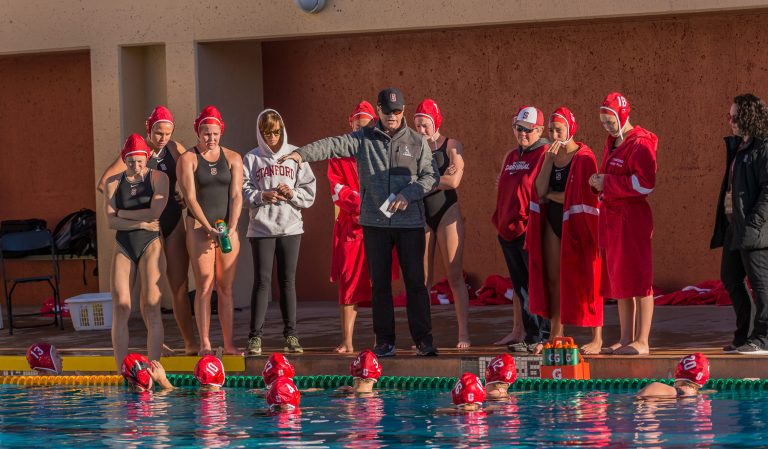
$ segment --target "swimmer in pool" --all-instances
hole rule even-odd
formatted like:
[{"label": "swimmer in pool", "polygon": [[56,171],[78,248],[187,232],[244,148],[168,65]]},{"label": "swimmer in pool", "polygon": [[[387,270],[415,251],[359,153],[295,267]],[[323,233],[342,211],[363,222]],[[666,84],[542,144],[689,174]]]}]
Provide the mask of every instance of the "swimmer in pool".
[{"label": "swimmer in pool", "polygon": [[489,400],[506,400],[509,398],[508,389],[510,385],[516,381],[517,373],[514,358],[508,354],[504,353],[493,358],[486,368],[485,377],[486,384],[485,388],[486,398]]},{"label": "swimmer in pool", "polygon": [[377,357],[371,350],[364,350],[350,363],[350,372],[353,377],[353,386],[343,386],[336,390],[336,394],[353,395],[361,397],[369,397],[375,395],[373,389],[374,385],[382,375],[382,369]]},{"label": "swimmer in pool", "polygon": [[445,414],[452,415],[479,411],[483,409],[483,402],[486,397],[486,392],[484,387],[478,376],[472,373],[465,372],[457,381],[451,391],[452,401],[456,408],[441,408],[436,410],[436,414]]},{"label": "swimmer in pool", "polygon": [[146,357],[140,354],[132,353],[125,357],[121,366],[120,372],[127,382],[131,390],[138,393],[151,391],[156,384],[159,390],[170,390],[174,389],[167,378],[165,370],[158,360],[150,362]]},{"label": "swimmer in pool", "polygon": [[647,399],[651,398],[672,399],[698,396],[700,390],[710,378],[710,365],[706,356],[701,353],[695,353],[681,359],[678,364],[675,370],[675,381],[673,386],[658,382],[651,383],[639,391],[637,397]]},{"label": "swimmer in pool", "polygon": [[45,342],[40,342],[34,344],[29,347],[26,353],[26,358],[30,368],[40,375],[60,375],[62,372],[62,359],[55,347]]},{"label": "swimmer in pool", "polygon": [[200,390],[218,390],[224,385],[225,379],[225,371],[221,360],[212,355],[204,355],[197,363],[194,370],[194,375],[200,386]]},{"label": "swimmer in pool", "polygon": [[299,408],[301,394],[296,386],[290,378],[286,377],[278,377],[270,386],[266,395],[266,402],[271,413],[282,413],[280,412],[296,413],[300,411]]}]

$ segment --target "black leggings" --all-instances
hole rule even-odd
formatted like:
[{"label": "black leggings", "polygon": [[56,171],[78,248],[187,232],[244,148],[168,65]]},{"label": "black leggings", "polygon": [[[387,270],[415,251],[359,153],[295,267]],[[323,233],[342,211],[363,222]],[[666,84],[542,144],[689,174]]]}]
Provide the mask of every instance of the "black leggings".
[{"label": "black leggings", "polygon": [[280,306],[284,325],[283,337],[296,336],[296,299],[295,276],[301,239],[301,234],[297,235],[263,238],[249,238],[251,244],[254,268],[254,283],[251,300],[251,317],[249,338],[262,336],[262,329],[265,321],[268,304],[271,299],[271,279],[274,258],[277,259],[280,296]]}]

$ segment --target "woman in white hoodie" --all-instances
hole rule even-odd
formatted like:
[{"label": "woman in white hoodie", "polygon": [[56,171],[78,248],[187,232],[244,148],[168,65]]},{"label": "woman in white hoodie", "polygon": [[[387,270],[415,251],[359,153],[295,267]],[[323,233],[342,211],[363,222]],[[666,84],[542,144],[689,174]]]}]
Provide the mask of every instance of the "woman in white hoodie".
[{"label": "woman in white hoodie", "polygon": [[289,144],[283,120],[277,111],[267,108],[258,116],[257,135],[259,145],[244,156],[243,198],[250,210],[247,236],[251,244],[254,267],[254,282],[251,301],[251,320],[247,355],[260,355],[262,347],[262,330],[270,297],[271,278],[273,262],[277,258],[281,310],[284,326],[283,335],[285,339],[284,352],[303,353],[296,334],[296,300],[295,275],[303,226],[301,209],[310,207],[315,200],[316,182],[315,177],[308,163],[297,164],[290,159],[279,165],[278,160],[281,156],[289,154],[298,147]]}]

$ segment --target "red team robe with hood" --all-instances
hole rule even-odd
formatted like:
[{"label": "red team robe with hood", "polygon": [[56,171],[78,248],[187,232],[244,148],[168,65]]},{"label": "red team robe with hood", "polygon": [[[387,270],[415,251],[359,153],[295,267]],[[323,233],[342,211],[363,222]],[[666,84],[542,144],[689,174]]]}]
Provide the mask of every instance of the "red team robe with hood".
[{"label": "red team robe with hood", "polygon": [[634,127],[619,146],[611,151],[616,138],[610,136],[604,149],[601,172],[604,176],[599,222],[599,244],[603,261],[601,288],[602,297],[615,299],[652,295],[653,274],[651,241],[653,229],[652,212],[646,198],[655,187],[657,166],[656,155],[658,139],[656,135],[640,127]]},{"label": "red team robe with hood", "polygon": [[356,162],[355,158],[337,158],[329,160],[327,174],[334,204],[340,209],[334,224],[332,241],[331,282],[339,282],[339,304],[352,304],[371,300],[371,286],[369,278],[368,268],[363,247],[363,235],[362,228],[358,223],[360,208],[359,181]]},{"label": "red team robe with hood", "polygon": [[[364,251],[362,227],[358,222],[360,211],[359,178],[355,158],[333,158],[328,161],[327,175],[329,182],[333,203],[339,208],[339,212],[334,223],[332,242],[332,254],[330,280],[338,283],[339,303],[345,305],[362,303],[370,305],[371,295],[371,285],[366,258]],[[399,265],[396,255],[393,250],[392,279],[399,279]]]},{"label": "red team robe with hood", "polygon": [[[560,298],[561,322],[565,325],[588,326],[601,326],[603,322],[603,301],[599,294],[600,262],[598,255],[598,197],[589,185],[589,179],[597,170],[597,163],[593,151],[583,143],[577,142],[580,147],[573,157],[566,186],[563,208],[563,220],[560,253]],[[547,202],[540,202],[534,186],[531,195],[530,213],[526,241],[529,254],[529,296],[531,312],[546,318],[551,318],[550,297],[544,274],[545,270],[542,249],[542,238],[546,221],[546,212]],[[543,154],[536,169],[536,177],[541,170],[544,159]]]}]

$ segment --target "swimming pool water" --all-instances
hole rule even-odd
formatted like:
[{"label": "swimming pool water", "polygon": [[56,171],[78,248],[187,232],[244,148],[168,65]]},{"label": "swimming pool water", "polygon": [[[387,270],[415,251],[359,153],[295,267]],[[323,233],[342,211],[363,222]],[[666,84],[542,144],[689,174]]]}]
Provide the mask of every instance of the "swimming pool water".
[{"label": "swimming pool water", "polygon": [[768,394],[753,392],[722,392],[682,401],[637,401],[632,393],[582,392],[520,392],[504,403],[486,402],[486,411],[457,415],[440,413],[437,409],[450,407],[450,393],[445,391],[382,391],[374,398],[332,397],[330,391],[309,392],[302,395],[301,414],[269,416],[263,413],[264,399],[243,388],[203,393],[186,387],[163,394],[134,394],[121,387],[26,386],[0,385],[0,448],[61,447],[93,448],[174,447],[202,448],[236,447],[349,448],[416,447],[441,448],[528,447],[657,447],[672,448],[707,447],[768,447]]}]

